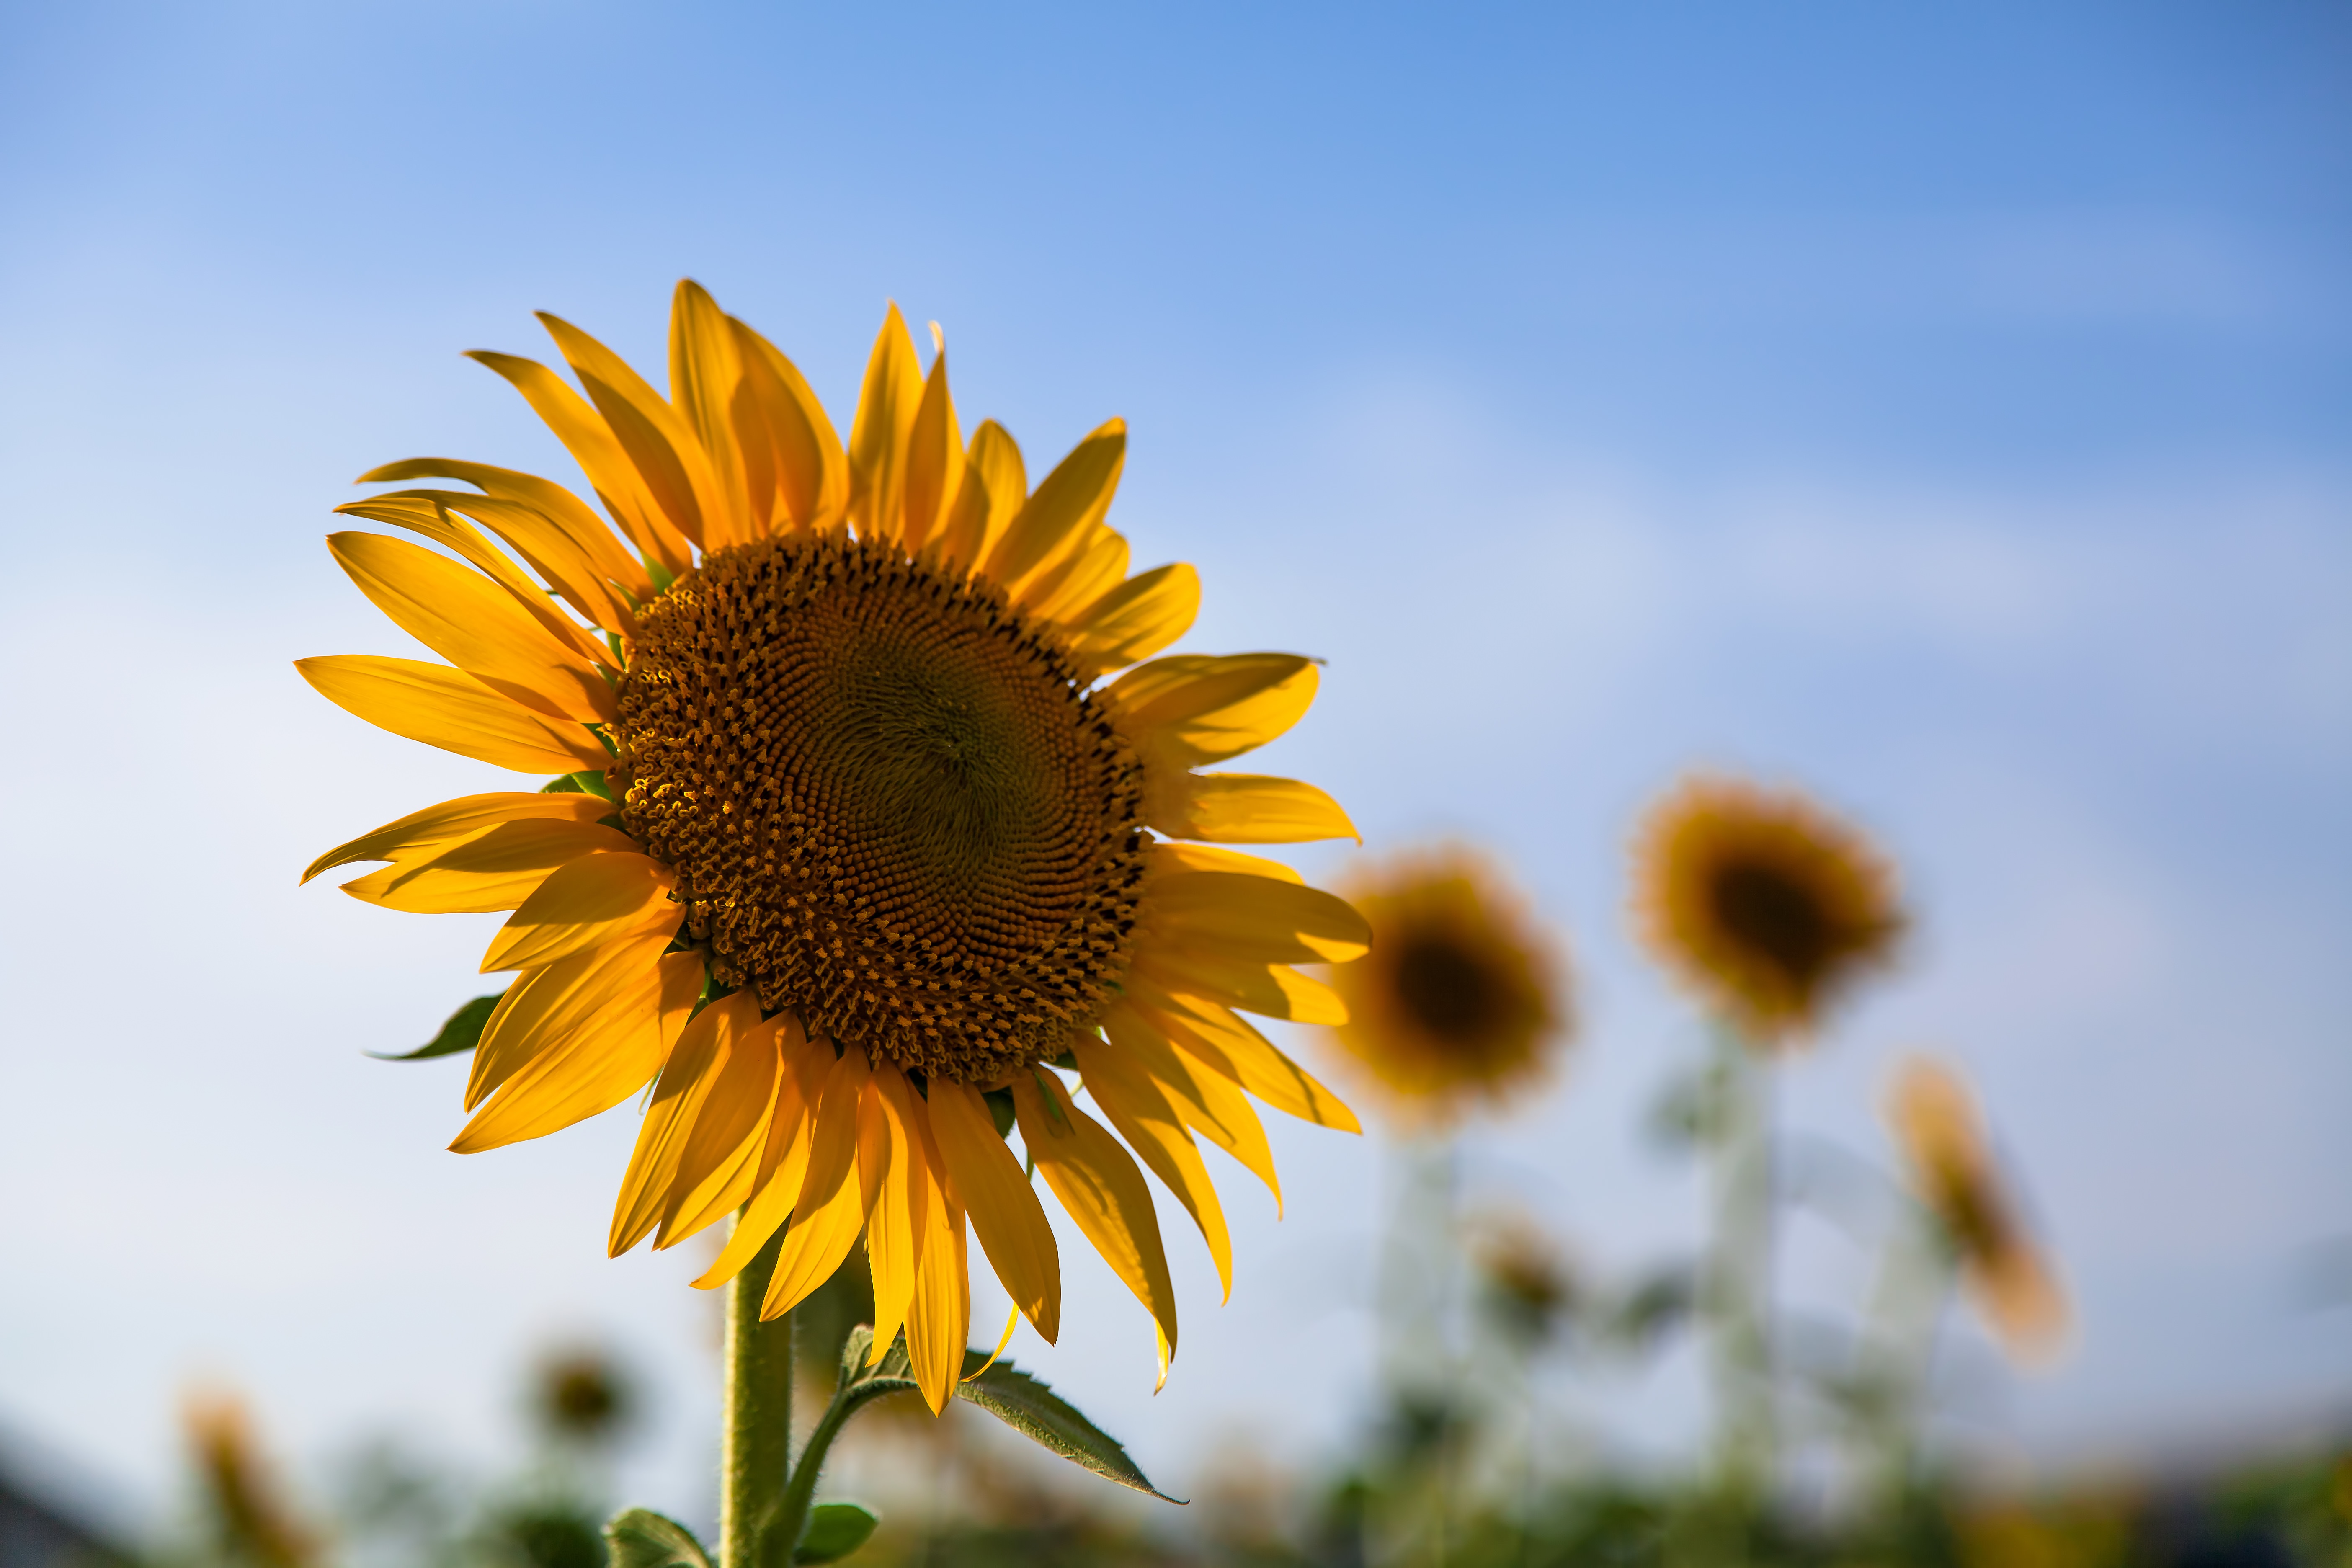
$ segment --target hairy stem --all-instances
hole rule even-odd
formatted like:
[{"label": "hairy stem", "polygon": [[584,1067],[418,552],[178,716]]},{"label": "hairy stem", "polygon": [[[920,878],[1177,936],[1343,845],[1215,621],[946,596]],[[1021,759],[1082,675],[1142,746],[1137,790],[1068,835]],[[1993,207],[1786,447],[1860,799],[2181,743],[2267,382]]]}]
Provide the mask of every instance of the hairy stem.
[{"label": "hairy stem", "polygon": [[783,1235],[781,1230],[727,1287],[719,1568],[763,1568],[762,1538],[768,1525],[778,1521],[789,1489],[793,1362],[792,1316],[788,1313],[763,1323],[759,1314]]}]

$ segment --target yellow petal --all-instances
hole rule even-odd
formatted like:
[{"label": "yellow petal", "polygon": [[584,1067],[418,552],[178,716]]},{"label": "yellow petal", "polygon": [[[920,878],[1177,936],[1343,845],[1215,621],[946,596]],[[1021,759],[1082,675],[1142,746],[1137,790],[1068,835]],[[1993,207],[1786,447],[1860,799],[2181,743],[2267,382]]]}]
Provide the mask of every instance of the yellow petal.
[{"label": "yellow petal", "polygon": [[603,1014],[643,991],[649,994],[648,1007],[660,1009],[663,975],[656,963],[668,939],[656,936],[577,955],[544,969],[530,971],[509,987],[487,1022],[469,1074],[464,1107],[470,1111],[525,1066],[558,1049]]},{"label": "yellow petal", "polygon": [[1151,812],[1150,826],[1169,837],[1229,843],[1285,843],[1360,837],[1343,809],[1325,791],[1299,781],[1262,775],[1212,773],[1185,776]]},{"label": "yellow petal", "polygon": [[686,571],[693,560],[686,539],[668,518],[603,417],[554,373],[538,362],[488,351],[469,351],[468,356],[496,372],[516,387],[571,453],[608,510],[644,555],[674,574]]},{"label": "yellow petal", "polygon": [[305,870],[301,879],[305,883],[327,869],[356,862],[402,859],[419,850],[467,838],[488,827],[509,821],[541,817],[591,824],[612,812],[612,805],[600,797],[580,794],[502,792],[466,796],[420,810],[369,832],[322,855]]},{"label": "yellow petal", "polygon": [[783,1062],[750,1196],[723,1251],[699,1284],[722,1282],[739,1272],[790,1215],[803,1190],[813,1153],[814,1118],[835,1060],[830,1046],[809,1041],[797,1019],[787,1014],[778,1019]]},{"label": "yellow petal", "polygon": [[359,483],[395,482],[424,478],[446,478],[472,485],[490,497],[523,502],[549,517],[592,563],[602,579],[615,584],[640,601],[653,596],[651,579],[644,567],[624,548],[604,519],[565,486],[535,475],[488,465],[443,458],[419,458],[384,465],[360,477]]},{"label": "yellow petal", "polygon": [[769,526],[810,530],[832,527],[845,512],[849,485],[847,462],[838,437],[816,397],[793,363],[763,337],[730,317],[744,371],[734,412],[739,446],[744,456],[755,518],[760,511],[765,479]]},{"label": "yellow petal", "polygon": [[1187,1126],[1208,1137],[1263,1181],[1276,1200],[1278,1217],[1283,1205],[1278,1177],[1263,1125],[1234,1079],[1199,1065],[1123,1001],[1107,1008],[1102,1025],[1113,1046],[1133,1057],[1166,1094]]},{"label": "yellow petal", "polygon": [[[607,590],[599,566],[551,516],[531,503],[441,489],[393,491],[367,501],[337,508],[338,512],[394,521],[433,537],[441,537],[383,510],[402,502],[429,505],[448,526],[447,538],[454,542],[480,536],[460,523],[467,518],[494,531],[591,626],[610,629],[634,642],[636,633],[635,616],[620,597]],[[562,616],[538,586],[517,572],[484,542],[478,551],[451,542],[470,562],[499,582],[546,630],[591,664],[614,662],[611,651],[583,626]]]},{"label": "yellow petal", "polygon": [[1025,470],[1018,445],[992,419],[979,426],[967,450],[963,481],[940,542],[942,558],[968,570],[985,561],[1027,500]]},{"label": "yellow petal", "polygon": [[1041,619],[1061,624],[1125,579],[1129,561],[1129,547],[1124,536],[1110,529],[1097,527],[1056,563],[1037,573],[1026,583],[1015,601]]},{"label": "yellow petal", "polygon": [[1297,1023],[1336,1026],[1347,1022],[1347,1007],[1331,987],[1280,964],[1252,961],[1199,948],[1178,948],[1162,944],[1140,950],[1132,962],[1132,971],[1168,990],[1192,994],[1236,1009]]},{"label": "yellow petal", "polygon": [[726,543],[727,505],[707,457],[684,418],[620,357],[593,338],[551,313],[536,313],[579,380],[647,493],[677,532],[706,549]]},{"label": "yellow petal", "polygon": [[728,319],[706,290],[690,279],[680,279],[674,291],[669,340],[670,403],[683,417],[703,450],[722,504],[723,527],[714,529],[706,518],[706,545],[747,542],[757,535],[751,520],[750,489],[737,441],[733,414],[743,372],[740,345]]},{"label": "yellow petal", "polygon": [[341,889],[361,900],[407,912],[432,913],[490,912],[518,909],[557,868],[575,858],[599,852],[635,852],[635,842],[611,828],[573,820],[535,817],[494,824],[466,837],[406,856],[384,868],[342,885]]},{"label": "yellow petal", "polygon": [[924,1243],[923,1228],[929,1213],[927,1187],[930,1179],[913,1126],[914,1092],[900,1069],[887,1064],[875,1071],[860,1112],[859,1173],[867,1205],[866,1247],[874,1294],[874,1362],[877,1363],[898,1335],[913,1297],[916,1268]]},{"label": "yellow petal", "polygon": [[609,1110],[642,1089],[657,1073],[664,1055],[660,977],[651,948],[625,956],[629,965],[628,981],[556,1044],[541,1050],[499,1087],[493,1100],[478,1112],[450,1147],[457,1152],[472,1152],[541,1136]]},{"label": "yellow petal", "polygon": [[1280,862],[1231,849],[1193,843],[1160,841],[1150,845],[1146,853],[1154,877],[1192,872],[1226,872],[1270,878],[1297,885],[1305,885],[1301,873]]},{"label": "yellow petal", "polygon": [[1300,884],[1253,875],[1210,871],[1158,876],[1149,883],[1139,919],[1174,948],[1210,952],[1265,963],[1345,963],[1368,952],[1372,934],[1365,920],[1351,905],[1332,894]]},{"label": "yellow petal", "polygon": [[617,716],[612,688],[597,671],[543,628],[504,590],[472,570],[418,546],[379,535],[345,531],[328,536],[331,553],[362,592],[400,627],[491,689],[551,718],[610,722]]},{"label": "yellow petal", "polygon": [[1102,1107],[1127,1144],[1182,1203],[1200,1228],[1219,1273],[1225,1299],[1230,1300],[1232,1279],[1231,1239],[1220,1202],[1201,1156],[1174,1106],[1138,1059],[1093,1035],[1074,1035],[1072,1045],[1087,1092]]},{"label": "yellow petal", "polygon": [[1307,1121],[1346,1131],[1360,1132],[1360,1123],[1342,1101],[1227,1007],[1194,997],[1171,993],[1143,978],[1131,976],[1128,998],[1141,1019],[1180,1047],[1183,1052],[1276,1109]]},{"label": "yellow petal", "polygon": [[963,443],[948,384],[947,357],[941,345],[924,384],[909,434],[899,539],[908,551],[919,551],[943,529],[961,487],[965,458]]},{"label": "yellow petal", "polygon": [[1088,605],[1065,618],[1073,652],[1091,672],[1108,671],[1147,658],[1183,636],[1197,616],[1201,594],[1198,574],[1191,564],[1180,563],[1157,568],[1114,586]]},{"label": "yellow petal", "polygon": [[969,1335],[970,1289],[963,1208],[944,1175],[944,1168],[926,1124],[924,1103],[909,1094],[910,1127],[915,1135],[910,1149],[920,1170],[924,1216],[918,1228],[921,1238],[906,1328],[909,1362],[919,1385],[935,1415],[941,1411],[961,1376]]},{"label": "yellow petal", "polygon": [[650,1233],[660,1217],[687,1135],[715,1082],[721,1056],[719,1029],[724,1013],[715,1006],[703,1009],[687,1025],[662,1068],[617,1199],[608,1241],[608,1255],[617,1257]]},{"label": "yellow petal", "polygon": [[1192,766],[1227,759],[1273,741],[1292,727],[1310,706],[1318,687],[1315,662],[1297,655],[1259,653],[1230,656],[1169,656],[1130,669],[1111,685],[1106,695],[1119,716],[1120,727],[1137,744]]},{"label": "yellow petal", "polygon": [[[744,1205],[753,1195],[766,1142],[787,1078],[780,1047],[785,1019],[754,1022],[739,1029],[710,1099],[704,1106],[680,1155],[678,1170],[656,1241],[656,1250],[674,1247]],[[755,1003],[748,1012],[755,1021],[759,1010]]]},{"label": "yellow petal", "polygon": [[994,1124],[981,1093],[969,1086],[935,1079],[929,1088],[930,1128],[953,1186],[1001,1282],[1016,1306],[1049,1344],[1057,1340],[1060,1289],[1057,1245],[1035,1193]]},{"label": "yellow petal", "polygon": [[669,897],[677,878],[670,868],[646,856],[627,851],[583,856],[558,868],[522,903],[492,942],[480,965],[483,973],[543,966],[579,952],[644,933],[675,935],[685,909]]},{"label": "yellow petal", "polygon": [[529,773],[565,773],[609,766],[610,754],[589,731],[569,721],[548,719],[521,707],[459,670],[421,661],[370,656],[331,656],[296,660],[296,669],[321,695],[351,713],[395,734],[494,765]]},{"label": "yellow petal", "polygon": [[[529,508],[452,491],[415,490],[392,492],[335,508],[337,513],[404,527],[451,550],[506,591],[518,605],[577,659],[590,665],[610,661],[609,650],[595,641],[592,634],[563,616],[549,600],[543,591],[481,535],[466,516],[456,515],[444,502],[444,497],[490,508],[511,506],[523,512]],[[583,612],[597,624],[634,631],[634,619],[620,618],[592,580],[586,580],[587,599],[573,601],[596,606]],[[535,559],[531,563],[560,590],[565,587]],[[559,562],[572,558],[568,547],[558,553]]]},{"label": "yellow petal", "polygon": [[[762,1306],[762,1318],[772,1318],[789,1310],[830,1278],[847,1256],[866,1221],[867,1210],[856,1166],[862,1102],[871,1077],[867,1059],[862,1050],[845,1050],[826,1078],[812,1128],[812,1148],[806,1173]],[[724,1281],[717,1265],[695,1284],[705,1289]]]},{"label": "yellow petal", "polygon": [[1015,599],[1029,579],[1056,563],[1068,550],[1084,544],[1110,505],[1123,465],[1127,432],[1123,420],[1113,418],[1083,439],[1031,494],[1007,526],[1003,537],[983,560],[982,572]]},{"label": "yellow petal", "polygon": [[1012,1086],[1024,1144],[1066,1212],[1113,1269],[1151,1313],[1169,1347],[1175,1344],[1177,1325],[1174,1298],[1160,1236],[1147,1186],[1129,1155],[1108,1131],[1072,1103],[1057,1078],[1044,1071],[1016,1075]]},{"label": "yellow petal", "polygon": [[921,395],[921,369],[903,319],[893,302],[871,352],[852,429],[848,456],[851,477],[848,518],[862,538],[896,539],[901,519],[908,443]]}]

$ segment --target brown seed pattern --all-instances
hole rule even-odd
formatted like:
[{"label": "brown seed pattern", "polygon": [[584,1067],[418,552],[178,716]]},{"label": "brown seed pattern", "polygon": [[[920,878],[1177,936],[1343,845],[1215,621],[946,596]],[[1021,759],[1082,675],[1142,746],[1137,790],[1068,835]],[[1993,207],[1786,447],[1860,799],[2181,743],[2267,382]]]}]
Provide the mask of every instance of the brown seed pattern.
[{"label": "brown seed pattern", "polygon": [[620,685],[617,773],[629,831],[677,872],[688,925],[723,983],[753,989],[768,1009],[795,1008],[811,1029],[924,1073],[981,1083],[1059,1052],[1070,1026],[1092,1020],[1124,970],[1143,864],[1141,767],[1055,639],[987,587],[877,542],[829,534],[781,537],[716,551],[645,610],[637,652]]}]

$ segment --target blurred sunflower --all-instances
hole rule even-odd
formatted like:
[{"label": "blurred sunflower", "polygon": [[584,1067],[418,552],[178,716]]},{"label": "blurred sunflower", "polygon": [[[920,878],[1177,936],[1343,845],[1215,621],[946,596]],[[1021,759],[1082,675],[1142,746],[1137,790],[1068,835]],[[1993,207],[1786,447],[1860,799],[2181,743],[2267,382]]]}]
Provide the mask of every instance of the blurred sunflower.
[{"label": "blurred sunflower", "polygon": [[1495,1109],[1513,1104],[1547,1078],[1572,1025],[1565,958],[1496,865],[1466,847],[1450,846],[1402,855],[1367,868],[1348,884],[1345,896],[1368,920],[1373,935],[1370,955],[1333,972],[1348,1017],[1332,1030],[1339,1045],[1398,1119],[1409,1124],[1448,1124],[1477,1102]]},{"label": "blurred sunflower", "polygon": [[1210,1138],[1273,1185],[1266,1138],[1244,1093],[1318,1123],[1354,1131],[1350,1112],[1239,1015],[1339,1023],[1338,994],[1289,965],[1349,960],[1370,941],[1357,911],[1278,865],[1217,846],[1353,837],[1349,817],[1323,791],[1289,779],[1202,771],[1284,733],[1315,696],[1316,666],[1293,655],[1150,658],[1189,628],[1200,593],[1189,565],[1129,575],[1129,544],[1103,521],[1124,462],[1124,425],[1105,423],[1031,489],[1019,447],[992,421],[963,438],[940,345],[927,374],[894,307],[872,352],[846,448],[793,363],[688,281],[675,293],[667,398],[594,338],[542,314],[581,390],[531,360],[474,354],[518,388],[584,471],[606,515],[552,480],[468,461],[420,458],[373,470],[362,482],[455,479],[474,489],[401,489],[339,510],[419,534],[447,554],[369,532],[332,534],[330,549],[366,596],[448,664],[357,656],[301,660],[301,673],[329,700],[394,733],[520,772],[564,774],[543,791],[474,795],[407,816],[323,855],[305,876],[359,861],[391,863],[343,887],[361,900],[414,912],[513,910],[480,966],[519,974],[479,1033],[457,1151],[476,1152],[558,1131],[655,1086],[611,1226],[610,1249],[673,1245],[740,1207],[741,1218],[701,1287],[723,1284],[783,1230],[762,1312],[781,1315],[824,1280],[863,1234],[873,1277],[877,1358],[904,1328],[917,1377],[936,1410],[959,1375],[969,1321],[966,1220],[1014,1300],[1048,1342],[1059,1329],[1055,1238],[983,1095],[1003,1090],[1045,1184],[1157,1321],[1162,1380],[1178,1327],[1161,1237],[1137,1163],[1045,1065],[1072,1058],[1097,1108],[1192,1215],[1230,1290],[1228,1232],[1193,1135]]},{"label": "blurred sunflower", "polygon": [[2025,1235],[1992,1162],[1975,1099],[1956,1074],[1930,1058],[1911,1056],[1899,1066],[1888,1103],[1887,1118],[1912,1172],[1921,1199],[1937,1221],[1974,1296],[2011,1355],[2022,1360],[2042,1360],[2055,1351],[2064,1337],[2068,1315],[2064,1300],[2043,1259]]},{"label": "blurred sunflower", "polygon": [[1771,791],[1735,780],[1699,776],[1684,782],[1651,810],[1635,847],[1634,911],[1638,932],[1659,958],[1706,996],[1756,1045],[1781,1046],[1813,1030],[1843,989],[1863,971],[1888,963],[1906,923],[1895,899],[1892,869],[1857,833],[1797,793]]}]

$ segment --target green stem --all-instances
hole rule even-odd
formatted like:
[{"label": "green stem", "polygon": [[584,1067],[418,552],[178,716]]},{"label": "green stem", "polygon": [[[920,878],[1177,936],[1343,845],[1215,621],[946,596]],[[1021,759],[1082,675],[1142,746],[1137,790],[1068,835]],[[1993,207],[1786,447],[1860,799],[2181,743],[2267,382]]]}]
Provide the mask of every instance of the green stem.
[{"label": "green stem", "polygon": [[790,1458],[793,1351],[791,1314],[763,1322],[759,1314],[782,1238],[781,1230],[727,1287],[719,1568],[763,1568],[762,1537],[787,1496]]},{"label": "green stem", "polygon": [[779,1501],[771,1537],[775,1557],[774,1568],[784,1568],[804,1532],[815,1489],[831,1446],[852,1415],[872,1400],[910,1386],[898,1378],[852,1384],[845,1378],[808,1439]]},{"label": "green stem", "polygon": [[1774,1222],[1774,1182],[1769,1069],[1730,1029],[1717,1031],[1715,1146],[1716,1210],[1705,1305],[1712,1322],[1721,1426],[1719,1461],[1727,1490],[1744,1500],[1757,1500],[1772,1483],[1777,1437],[1769,1322]]}]

